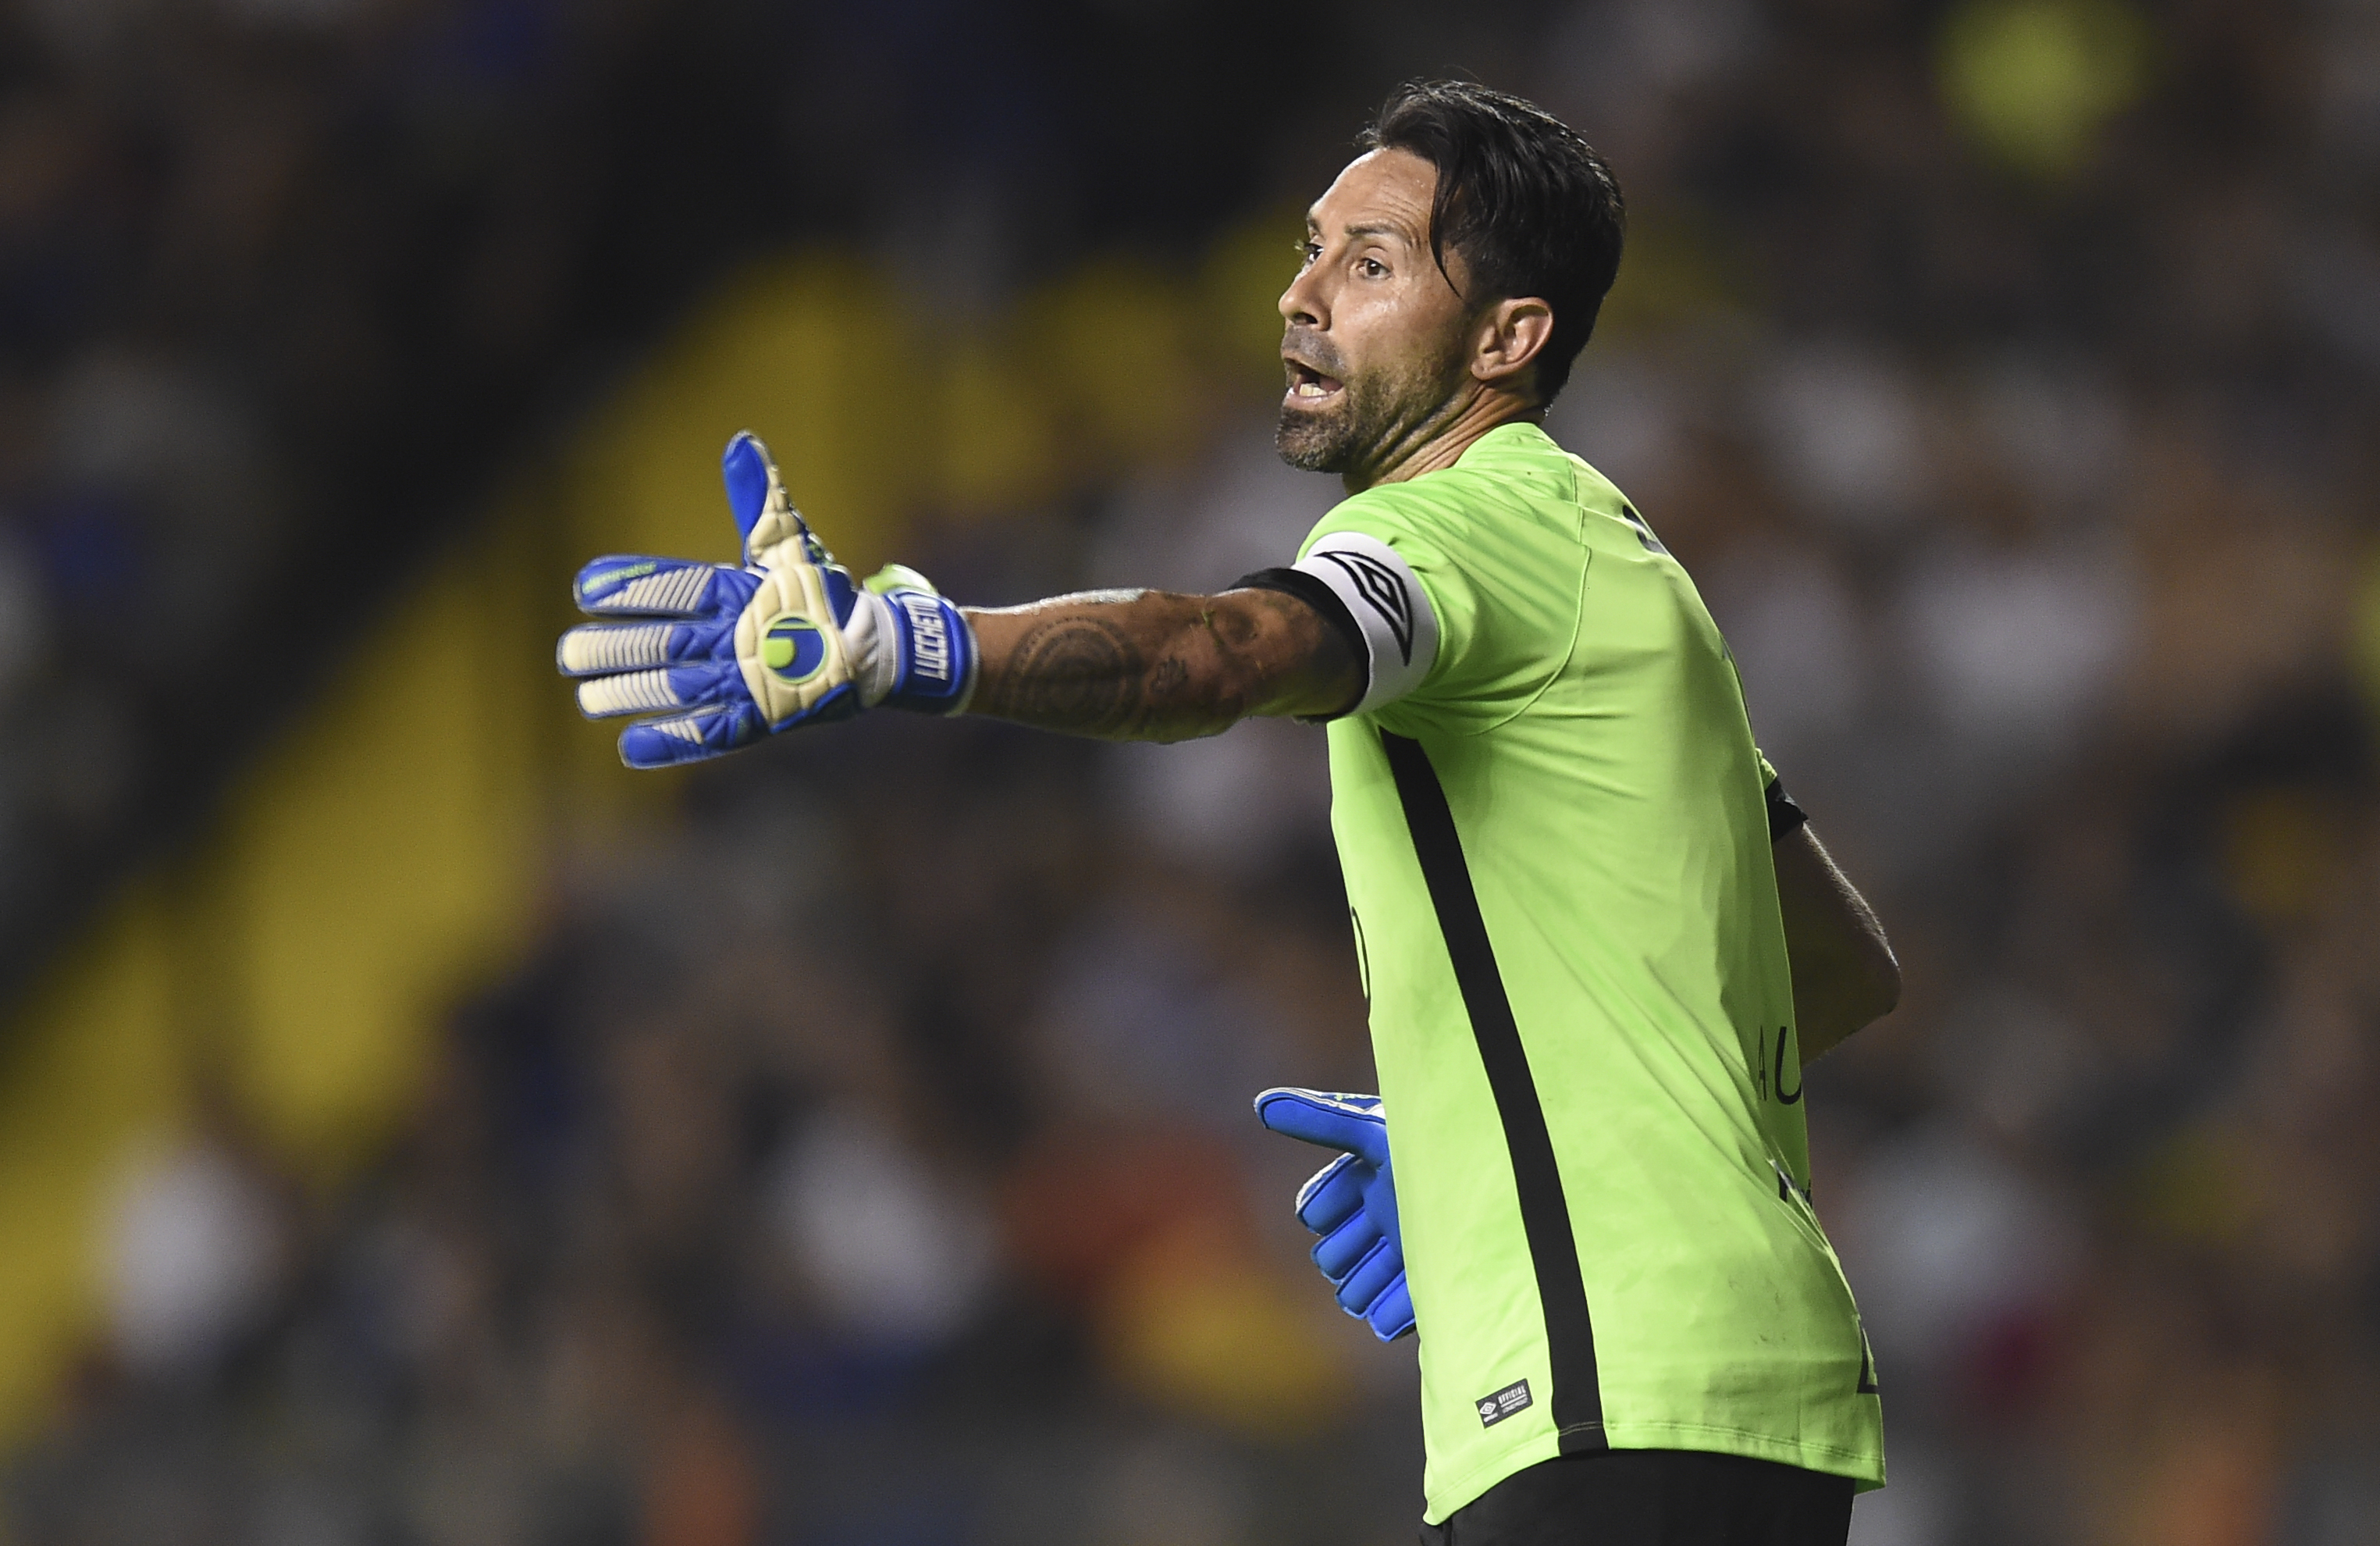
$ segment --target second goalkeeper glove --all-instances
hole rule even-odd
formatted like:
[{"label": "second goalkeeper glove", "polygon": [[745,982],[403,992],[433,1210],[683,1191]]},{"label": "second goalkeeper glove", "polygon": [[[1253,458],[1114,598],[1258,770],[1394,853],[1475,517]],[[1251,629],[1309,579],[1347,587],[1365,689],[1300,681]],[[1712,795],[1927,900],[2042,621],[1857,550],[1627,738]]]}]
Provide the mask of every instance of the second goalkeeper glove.
[{"label": "second goalkeeper glove", "polygon": [[1256,1114],[1269,1129],[1308,1142],[1346,1151],[1303,1185],[1294,1202],[1298,1219],[1320,1238],[1312,1253],[1342,1309],[1367,1323],[1381,1341],[1392,1341],[1415,1331],[1415,1321],[1406,1277],[1382,1102],[1377,1096],[1332,1093],[1295,1088],[1276,1088],[1257,1096]]},{"label": "second goalkeeper glove", "polygon": [[762,443],[746,432],[732,440],[722,461],[728,499],[745,546],[743,567],[662,557],[611,556],[593,560],[577,575],[574,593],[581,610],[596,617],[638,619],[582,625],[563,635],[556,656],[562,673],[579,678],[578,705],[589,717],[653,714],[625,728],[619,740],[623,761],[634,767],[662,766],[717,757],[776,732],[844,718],[880,705],[947,714],[963,709],[972,687],[977,651],[972,631],[960,611],[915,572],[894,565],[857,586],[793,507]]}]

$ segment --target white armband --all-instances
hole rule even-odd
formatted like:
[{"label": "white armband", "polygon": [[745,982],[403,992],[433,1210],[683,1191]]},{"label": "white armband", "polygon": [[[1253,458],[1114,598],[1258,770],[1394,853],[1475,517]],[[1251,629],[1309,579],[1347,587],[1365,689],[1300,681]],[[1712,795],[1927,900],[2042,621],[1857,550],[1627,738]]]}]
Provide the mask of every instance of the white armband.
[{"label": "white armband", "polygon": [[1406,695],[1424,680],[1435,661],[1439,641],[1438,623],[1427,594],[1412,570],[1389,544],[1361,532],[1341,531],[1322,535],[1293,567],[1324,583],[1345,607],[1368,651],[1366,689],[1349,713],[1375,712]]}]

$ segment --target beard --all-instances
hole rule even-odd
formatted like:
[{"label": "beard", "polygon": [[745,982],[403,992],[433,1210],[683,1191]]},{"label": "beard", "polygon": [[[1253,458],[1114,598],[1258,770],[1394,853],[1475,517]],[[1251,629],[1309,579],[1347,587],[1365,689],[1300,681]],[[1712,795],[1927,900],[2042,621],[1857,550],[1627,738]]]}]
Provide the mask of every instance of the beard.
[{"label": "beard", "polygon": [[[1275,439],[1278,455],[1294,469],[1343,474],[1372,467],[1444,410],[1450,392],[1444,371],[1422,362],[1403,370],[1376,370],[1351,376],[1330,371],[1342,384],[1340,393],[1311,407],[1286,396],[1280,409]],[[1320,354],[1315,362],[1327,368],[1338,364],[1334,354]]]}]

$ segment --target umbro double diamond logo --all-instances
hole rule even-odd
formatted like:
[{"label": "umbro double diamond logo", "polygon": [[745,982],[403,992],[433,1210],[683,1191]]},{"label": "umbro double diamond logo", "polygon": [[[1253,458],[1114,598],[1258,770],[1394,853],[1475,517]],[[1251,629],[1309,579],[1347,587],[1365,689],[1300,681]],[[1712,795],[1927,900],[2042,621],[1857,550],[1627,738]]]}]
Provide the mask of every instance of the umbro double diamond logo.
[{"label": "umbro double diamond logo", "polygon": [[1312,554],[1340,567],[1349,578],[1358,595],[1382,617],[1398,643],[1403,663],[1410,665],[1414,629],[1412,602],[1402,580],[1388,565],[1363,554],[1340,550],[1326,550]]},{"label": "umbro double diamond logo", "polygon": [[1477,1400],[1475,1407],[1484,1427],[1489,1427],[1532,1406],[1532,1396],[1527,1381],[1524,1379]]}]

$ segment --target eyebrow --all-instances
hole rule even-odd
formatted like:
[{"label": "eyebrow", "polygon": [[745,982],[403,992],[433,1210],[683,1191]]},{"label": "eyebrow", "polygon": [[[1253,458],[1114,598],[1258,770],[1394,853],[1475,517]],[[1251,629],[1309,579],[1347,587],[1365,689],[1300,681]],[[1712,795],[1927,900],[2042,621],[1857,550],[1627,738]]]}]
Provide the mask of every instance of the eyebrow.
[{"label": "eyebrow", "polygon": [[[1342,235],[1349,237],[1393,237],[1408,245],[1415,244],[1415,237],[1410,230],[1393,223],[1384,222],[1373,222],[1349,225],[1343,228]],[[1306,221],[1308,236],[1318,234],[1322,228],[1310,213]]]}]

